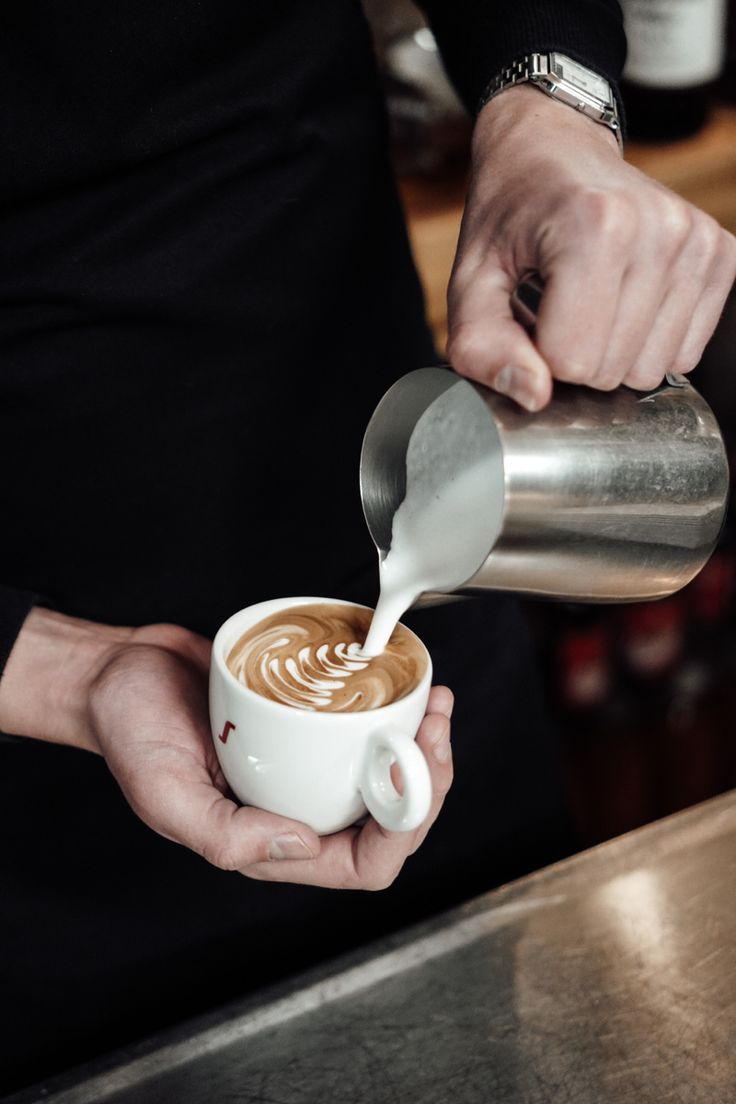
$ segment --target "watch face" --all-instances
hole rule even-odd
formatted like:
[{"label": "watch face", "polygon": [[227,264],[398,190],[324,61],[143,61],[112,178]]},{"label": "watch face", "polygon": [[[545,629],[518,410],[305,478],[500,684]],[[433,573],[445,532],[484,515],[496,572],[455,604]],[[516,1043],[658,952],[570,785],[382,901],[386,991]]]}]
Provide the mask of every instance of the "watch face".
[{"label": "watch face", "polygon": [[606,104],[612,103],[612,95],[608,82],[597,74],[567,57],[553,52],[550,56],[550,71],[555,77],[564,80]]}]

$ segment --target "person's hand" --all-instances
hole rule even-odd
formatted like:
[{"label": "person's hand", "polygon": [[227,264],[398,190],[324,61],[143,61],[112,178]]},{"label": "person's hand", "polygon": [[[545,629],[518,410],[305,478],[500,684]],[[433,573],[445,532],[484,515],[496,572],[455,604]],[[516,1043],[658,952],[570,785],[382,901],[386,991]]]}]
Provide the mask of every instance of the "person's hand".
[{"label": "person's hand", "polygon": [[284,881],[337,888],[382,889],[393,881],[408,856],[419,846],[437,816],[452,779],[450,740],[451,693],[446,687],[434,687],[417,740],[428,761],[433,785],[433,803],[426,821],[413,833],[389,833],[370,817],[365,824],[321,839],[307,825],[239,804],[231,799],[213,747],[207,708],[207,682],[211,645],[207,640],[174,625],[153,625],[132,631],[126,641],[112,646],[95,673],[88,692],[88,720],[93,742],[102,753],[132,808],[145,823],[162,835],[194,850],[214,865],[258,879]]},{"label": "person's hand", "polygon": [[[667,372],[689,372],[697,363],[715,327],[736,274],[736,240],[711,218],[623,161],[611,131],[530,87],[518,86],[494,98],[479,114],[473,141],[473,170],[448,297],[449,315],[448,355],[456,371],[509,395],[529,410],[541,409],[550,399],[553,379],[585,384],[607,391],[623,383],[640,390],[656,387]],[[521,277],[534,269],[546,284],[533,339],[514,321],[508,301]]]},{"label": "person's hand", "polygon": [[415,832],[388,833],[370,817],[364,824],[321,839],[306,825],[233,802],[214,751],[208,716],[207,687],[211,642],[177,625],[157,624],[134,629],[96,624],[35,606],[27,618],[9,656],[0,685],[0,731],[75,746],[102,754],[134,811],[156,832],[197,852],[214,865],[258,879],[355,889],[381,889],[392,883],[407,857],[418,848],[437,816],[452,780],[450,723],[454,697],[446,687],[433,687],[417,740],[429,764],[434,798],[427,819]]}]

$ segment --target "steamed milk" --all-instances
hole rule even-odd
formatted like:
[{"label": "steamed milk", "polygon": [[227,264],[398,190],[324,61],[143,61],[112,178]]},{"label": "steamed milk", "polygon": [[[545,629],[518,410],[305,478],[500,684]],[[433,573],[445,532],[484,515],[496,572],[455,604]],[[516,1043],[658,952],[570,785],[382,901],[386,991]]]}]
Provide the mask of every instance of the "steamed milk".
[{"label": "steamed milk", "polygon": [[490,425],[487,410],[472,386],[461,380],[437,398],[418,419],[407,449],[406,496],[394,515],[390,550],[379,560],[380,596],[362,652],[368,657],[382,654],[401,616],[424,591],[452,591],[472,577],[485,560],[500,532],[504,499],[503,467],[498,439]]}]

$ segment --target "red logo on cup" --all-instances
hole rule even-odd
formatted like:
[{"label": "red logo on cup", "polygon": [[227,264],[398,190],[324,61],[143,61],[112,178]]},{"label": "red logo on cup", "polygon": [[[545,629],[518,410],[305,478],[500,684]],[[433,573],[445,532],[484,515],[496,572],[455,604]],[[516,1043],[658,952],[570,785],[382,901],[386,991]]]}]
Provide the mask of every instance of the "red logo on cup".
[{"label": "red logo on cup", "polygon": [[226,721],[223,731],[218,738],[226,745],[230,731],[235,729],[236,725],[229,721]]}]

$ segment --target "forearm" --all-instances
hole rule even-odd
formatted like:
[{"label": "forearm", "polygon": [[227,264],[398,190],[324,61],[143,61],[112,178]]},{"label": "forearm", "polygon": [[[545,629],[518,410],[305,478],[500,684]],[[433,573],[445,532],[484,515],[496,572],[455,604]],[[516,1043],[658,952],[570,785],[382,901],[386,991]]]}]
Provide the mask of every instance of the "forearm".
[{"label": "forearm", "polygon": [[129,628],[108,626],[71,617],[40,607],[34,607],[27,617],[11,651],[0,682],[0,731],[12,734],[99,751],[87,717],[87,696],[89,688],[115,648],[129,640],[133,632]]},{"label": "forearm", "polygon": [[508,89],[485,105],[477,117],[473,137],[473,157],[477,164],[489,164],[495,152],[507,162],[512,158],[515,171],[521,176],[534,170],[546,151],[564,144],[577,159],[586,157],[588,149],[595,152],[609,150],[618,162],[621,157],[621,151],[613,130],[528,85],[523,84]]}]

